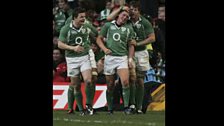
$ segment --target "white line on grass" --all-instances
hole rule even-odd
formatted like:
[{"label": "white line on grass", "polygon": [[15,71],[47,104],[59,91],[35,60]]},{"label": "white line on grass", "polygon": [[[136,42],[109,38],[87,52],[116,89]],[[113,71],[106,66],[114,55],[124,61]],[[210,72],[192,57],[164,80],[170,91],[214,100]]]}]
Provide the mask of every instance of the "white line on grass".
[{"label": "white line on grass", "polygon": [[146,123],[138,122],[124,121],[115,120],[109,121],[94,120],[93,121],[89,120],[84,120],[74,119],[62,118],[64,119],[59,118],[55,118],[52,120],[57,121],[64,121],[69,122],[67,121],[74,122],[89,123],[96,123],[107,124],[109,123],[114,124],[115,123],[122,124],[120,123],[125,124],[132,124],[143,125],[152,126],[156,126],[156,123],[152,123],[150,122]]}]

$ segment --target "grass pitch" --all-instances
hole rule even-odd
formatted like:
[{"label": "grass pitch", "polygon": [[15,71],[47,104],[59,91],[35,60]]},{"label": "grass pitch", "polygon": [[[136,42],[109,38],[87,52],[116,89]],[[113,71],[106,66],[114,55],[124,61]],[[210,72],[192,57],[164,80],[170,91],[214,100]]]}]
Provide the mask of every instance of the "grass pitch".
[{"label": "grass pitch", "polygon": [[165,126],[165,111],[147,111],[147,113],[146,114],[138,115],[137,114],[131,115],[125,115],[123,112],[115,111],[113,115],[107,115],[106,112],[97,112],[96,115],[91,116],[89,115],[83,116],[79,116],[79,112],[75,112],[75,114],[71,114],[69,115],[66,113],[67,111],[58,110],[56,111],[57,110],[53,111],[53,126]]}]

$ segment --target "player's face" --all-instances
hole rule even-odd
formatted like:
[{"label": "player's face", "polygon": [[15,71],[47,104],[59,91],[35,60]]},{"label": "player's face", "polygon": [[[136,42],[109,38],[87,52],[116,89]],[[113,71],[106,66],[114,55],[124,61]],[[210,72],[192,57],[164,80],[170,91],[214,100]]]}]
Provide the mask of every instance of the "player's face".
[{"label": "player's face", "polygon": [[60,60],[61,56],[61,54],[59,50],[55,49],[54,51],[53,49],[53,61],[57,61]]},{"label": "player's face", "polygon": [[124,11],[120,13],[118,17],[118,21],[122,24],[126,23],[126,22],[129,18],[129,13],[125,11]]},{"label": "player's face", "polygon": [[78,23],[76,24],[83,25],[85,21],[86,15],[85,13],[79,13],[77,17],[76,19],[75,17],[75,22],[76,22]]},{"label": "player's face", "polygon": [[139,8],[136,8],[132,6],[130,6],[130,17],[134,19],[137,18],[137,17],[140,13],[138,9]]}]

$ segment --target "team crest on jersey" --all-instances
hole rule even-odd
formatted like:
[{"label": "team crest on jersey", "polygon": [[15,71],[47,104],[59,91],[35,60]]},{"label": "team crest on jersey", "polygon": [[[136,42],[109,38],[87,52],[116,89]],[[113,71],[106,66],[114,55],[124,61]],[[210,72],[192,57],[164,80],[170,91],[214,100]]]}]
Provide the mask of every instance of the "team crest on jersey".
[{"label": "team crest on jersey", "polygon": [[136,24],[135,27],[139,28],[137,29],[141,28],[142,25],[141,24]]},{"label": "team crest on jersey", "polygon": [[111,26],[110,28],[111,30],[115,30],[117,28],[115,26]]},{"label": "team crest on jersey", "polygon": [[136,24],[136,27],[139,29],[141,26],[141,24]]},{"label": "team crest on jersey", "polygon": [[126,31],[126,28],[125,27],[121,27],[122,32]]},{"label": "team crest on jersey", "polygon": [[82,29],[81,32],[84,34],[86,31],[86,29]]},{"label": "team crest on jersey", "polygon": [[77,31],[73,30],[70,32],[73,34],[77,34]]}]

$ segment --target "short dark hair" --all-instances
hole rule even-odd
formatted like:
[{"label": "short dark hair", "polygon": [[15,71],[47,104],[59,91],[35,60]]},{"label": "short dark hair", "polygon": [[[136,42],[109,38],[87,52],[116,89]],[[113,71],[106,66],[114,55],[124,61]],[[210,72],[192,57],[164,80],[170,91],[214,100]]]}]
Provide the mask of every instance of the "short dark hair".
[{"label": "short dark hair", "polygon": [[72,15],[72,19],[74,19],[74,17],[77,18],[79,13],[83,13],[86,12],[85,8],[78,7],[76,8],[75,8]]},{"label": "short dark hair", "polygon": [[130,1],[129,3],[129,7],[132,6],[135,8],[138,8],[139,12],[140,10],[140,2],[138,1]]}]

